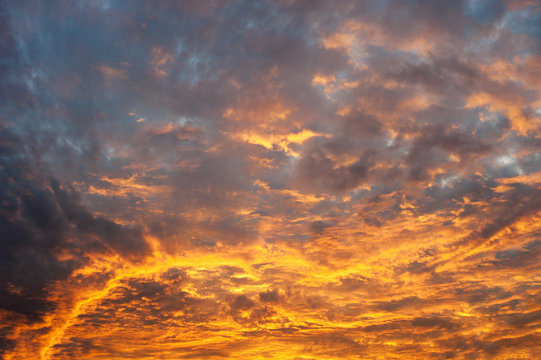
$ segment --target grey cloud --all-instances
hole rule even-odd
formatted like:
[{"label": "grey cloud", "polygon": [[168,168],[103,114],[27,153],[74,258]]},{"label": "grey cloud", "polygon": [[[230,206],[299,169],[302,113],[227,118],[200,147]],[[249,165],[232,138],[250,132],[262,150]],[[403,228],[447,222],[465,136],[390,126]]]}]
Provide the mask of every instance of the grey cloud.
[{"label": "grey cloud", "polygon": [[[55,179],[49,180],[47,174],[41,169],[39,159],[33,159],[21,145],[22,138],[4,129],[0,135],[0,149],[2,153],[0,190],[3,206],[0,216],[2,275],[0,279],[2,291],[0,304],[4,309],[27,315],[31,319],[36,320],[55,305],[46,300],[47,292],[46,287],[53,281],[66,279],[74,269],[84,264],[92,253],[104,253],[109,247],[124,256],[135,259],[143,254],[147,246],[139,230],[123,227],[103,217],[95,216],[81,203],[77,193],[73,190],[66,190]],[[57,253],[62,250],[68,251],[75,256],[71,260],[57,260]]]},{"label": "grey cloud", "polygon": [[[536,268],[539,249],[536,233],[520,234],[513,226],[524,218],[533,218],[541,208],[538,184],[509,183],[501,190],[502,179],[540,171],[540,140],[535,130],[523,134],[514,128],[516,119],[494,105],[465,108],[471,95],[482,93],[519,106],[518,113],[531,123],[539,119],[534,108],[540,94],[531,84],[538,78],[524,58],[539,52],[539,7],[508,1],[404,1],[398,2],[348,1],[317,1],[149,2],[3,1],[0,16],[0,200],[0,307],[36,321],[56,306],[47,300],[47,287],[54,281],[63,280],[97,254],[116,253],[126,262],[140,260],[151,253],[143,235],[154,235],[167,252],[179,254],[195,246],[214,251],[219,240],[227,248],[265,238],[268,246],[312,247],[306,259],[324,267],[352,259],[360,246],[378,250],[379,243],[365,244],[363,230],[350,235],[360,242],[351,248],[321,249],[318,240],[341,241],[340,228],[344,223],[385,232],[394,219],[442,216],[442,221],[422,228],[424,232],[444,230],[461,237],[447,247],[436,247],[429,256],[417,255],[392,269],[398,277],[405,273],[425,275],[428,290],[448,288],[449,296],[468,304],[506,326],[533,327],[540,314],[522,308],[530,284],[515,288],[487,287],[481,283],[457,284],[464,271],[513,271]],[[227,292],[225,286],[262,283],[243,276],[243,269],[231,267],[207,272],[197,285],[200,298],[181,289],[187,284],[195,285],[185,269],[173,268],[159,278],[165,285],[148,280],[124,282],[102,305],[125,306],[125,312],[149,326],[170,322],[174,311],[183,310],[182,321],[200,324],[221,314],[253,328],[270,320],[280,305],[308,312],[320,311],[329,319],[352,319],[371,309],[398,313],[431,304],[435,301],[413,295],[386,301],[374,296],[363,303],[339,306],[308,289],[288,290],[302,275],[269,262],[252,266],[270,285],[267,291],[239,295]],[[438,358],[491,356],[507,348],[534,347],[535,337],[493,340],[453,336],[445,342],[441,334],[474,326],[466,320],[460,325],[440,313],[366,328],[358,331],[383,331],[382,342],[391,334],[415,340],[429,337],[446,349],[429,355]],[[292,334],[316,328],[315,323],[276,330],[323,356],[361,355],[369,348],[354,333],[335,331],[310,338]],[[305,128],[323,135],[290,146],[300,157],[237,140],[243,130],[268,133],[299,132]],[[343,296],[374,295],[386,289],[376,279],[352,274],[322,286]],[[158,194],[112,197],[94,191],[116,189],[106,178],[128,179],[134,177],[143,185],[163,186],[168,190]],[[454,272],[436,272],[442,252],[467,249],[493,239],[494,250],[466,258]],[[78,357],[98,345],[91,339],[73,338],[55,349],[68,357]],[[196,348],[178,346],[179,357],[234,357],[233,352],[212,346]],[[106,308],[79,317],[82,323],[97,326],[127,324]],[[352,83],[334,92],[312,84],[315,74]],[[282,190],[326,196],[324,200],[302,204]],[[322,39],[338,33],[344,34],[346,48],[327,48]],[[0,351],[12,348],[11,325],[0,328]],[[278,231],[265,231],[260,224],[278,218],[283,224]],[[355,34],[357,25],[373,28],[376,35]],[[396,238],[415,239],[415,230],[400,230]],[[398,346],[399,353],[421,352],[424,347]],[[227,110],[250,110],[233,120],[227,116]],[[489,68],[500,63],[507,68],[499,74]],[[68,252],[73,260],[59,261],[60,252]],[[272,331],[254,332],[251,336],[272,336]],[[254,184],[257,179],[269,185],[269,190]],[[407,326],[422,334],[403,334]],[[272,106],[287,114],[274,116]],[[140,356],[160,357],[148,350]],[[125,227],[120,220],[139,224]],[[117,352],[115,356],[126,357],[134,354]]]},{"label": "grey cloud", "polygon": [[541,240],[535,240],[528,243],[522,248],[518,248],[498,251],[494,254],[495,260],[489,262],[496,268],[517,267],[527,267],[536,264],[541,254]]},{"label": "grey cloud", "polygon": [[281,296],[277,289],[273,289],[275,290],[270,290],[263,292],[259,293],[259,297],[260,301],[265,302],[272,303],[276,303],[280,301],[281,300]]},{"label": "grey cloud", "polygon": [[378,309],[388,311],[394,311],[402,308],[414,306],[418,306],[424,303],[426,301],[415,296],[411,296],[397,300],[393,300],[385,302],[376,302],[375,307]]},{"label": "grey cloud", "polygon": [[316,151],[315,153],[304,156],[299,163],[299,180],[301,184],[317,191],[342,193],[350,190],[360,185],[367,176],[368,172],[374,161],[372,152],[367,152],[351,165],[340,166],[338,169],[334,169],[334,161],[321,151]]}]

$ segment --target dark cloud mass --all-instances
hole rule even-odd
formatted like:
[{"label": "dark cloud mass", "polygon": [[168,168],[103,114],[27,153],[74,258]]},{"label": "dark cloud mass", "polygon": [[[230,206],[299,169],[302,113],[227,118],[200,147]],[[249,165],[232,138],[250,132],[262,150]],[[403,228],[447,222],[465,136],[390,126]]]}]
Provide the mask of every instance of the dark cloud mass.
[{"label": "dark cloud mass", "polygon": [[[21,143],[28,140],[3,130],[0,136],[2,159],[0,163],[1,178],[0,187],[2,206],[0,221],[1,242],[2,300],[1,305],[3,309],[26,315],[35,320],[53,306],[46,298],[46,286],[53,281],[65,280],[75,268],[84,265],[88,256],[114,251],[125,257],[144,255],[147,248],[140,230],[127,228],[105,218],[91,214],[81,203],[77,193],[60,185],[56,179],[48,177],[38,159],[29,159]],[[66,252],[69,258],[63,259],[59,252]]]},{"label": "dark cloud mass", "polygon": [[541,351],[541,264],[541,6],[534,0],[392,1],[43,1],[0,1],[0,358],[8,360],[129,359],[536,359]]}]

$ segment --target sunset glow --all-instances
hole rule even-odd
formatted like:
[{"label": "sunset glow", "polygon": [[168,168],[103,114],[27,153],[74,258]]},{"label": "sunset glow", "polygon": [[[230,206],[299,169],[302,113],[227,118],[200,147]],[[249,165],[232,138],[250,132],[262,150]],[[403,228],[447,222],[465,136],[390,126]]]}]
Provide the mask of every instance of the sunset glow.
[{"label": "sunset glow", "polygon": [[339,359],[541,359],[541,5],[537,0],[375,1],[223,1],[5,0],[0,7],[0,360],[22,360]]}]

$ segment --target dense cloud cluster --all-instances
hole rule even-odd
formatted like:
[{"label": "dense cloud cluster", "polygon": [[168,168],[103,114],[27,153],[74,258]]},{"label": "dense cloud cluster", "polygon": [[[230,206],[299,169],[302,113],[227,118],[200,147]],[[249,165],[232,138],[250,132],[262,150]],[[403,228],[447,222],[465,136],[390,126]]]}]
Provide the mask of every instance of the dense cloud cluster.
[{"label": "dense cloud cluster", "polygon": [[[0,276],[0,308],[13,314],[26,316],[29,321],[39,321],[44,314],[53,310],[56,305],[48,300],[46,287],[56,281],[66,280],[73,270],[84,265],[91,256],[113,251],[128,259],[143,256],[147,246],[142,236],[141,229],[127,228],[103,217],[93,215],[81,204],[79,194],[71,188],[62,187],[56,179],[52,178],[42,169],[44,165],[25,152],[24,139],[4,128],[0,134],[0,197],[2,204],[0,215],[1,253]],[[10,342],[3,339],[3,347],[7,346]]]},{"label": "dense cloud cluster", "polygon": [[0,354],[7,359],[135,358],[276,359],[386,358],[531,359],[539,352],[541,216],[541,6],[534,0],[388,1],[69,1],[4,1],[0,6]]}]

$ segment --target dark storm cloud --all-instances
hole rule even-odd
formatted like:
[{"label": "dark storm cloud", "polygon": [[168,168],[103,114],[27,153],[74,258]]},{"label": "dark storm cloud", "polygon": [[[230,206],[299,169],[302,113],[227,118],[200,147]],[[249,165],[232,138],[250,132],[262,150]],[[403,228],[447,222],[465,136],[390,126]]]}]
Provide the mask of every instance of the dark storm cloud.
[{"label": "dark storm cloud", "polygon": [[79,232],[95,236],[120,254],[127,257],[133,256],[137,257],[143,255],[148,248],[146,243],[143,239],[141,229],[123,227],[112,221],[103,217],[93,215],[81,205],[78,195],[75,191],[64,190],[60,188],[58,182],[52,182],[51,186],[53,190],[59,205],[68,221],[73,224]]},{"label": "dark storm cloud", "polygon": [[1,218],[2,258],[2,308],[36,317],[44,313],[51,305],[44,298],[44,286],[51,281],[66,278],[76,264],[57,261],[54,250],[62,245],[69,226],[58,209],[52,192],[33,174],[36,164],[26,163],[18,138],[4,129],[1,134],[2,172],[1,182],[2,210]]},{"label": "dark storm cloud", "polygon": [[[145,251],[146,245],[139,230],[123,227],[103,217],[93,215],[82,205],[76,192],[60,185],[54,178],[48,178],[39,158],[34,158],[27,153],[23,144],[28,140],[4,128],[0,133],[1,171],[0,190],[2,205],[0,221],[1,245],[1,305],[3,309],[23,314],[35,320],[55,306],[46,299],[47,292],[46,287],[54,281],[66,279],[74,269],[85,263],[87,257],[94,253],[104,253],[109,248],[128,258],[137,258]],[[63,250],[75,255],[69,260],[60,260],[59,255]]]}]

